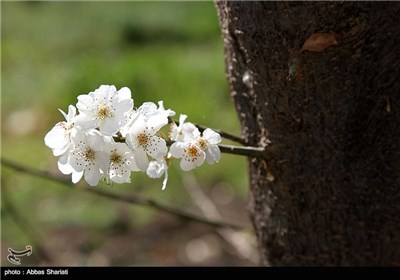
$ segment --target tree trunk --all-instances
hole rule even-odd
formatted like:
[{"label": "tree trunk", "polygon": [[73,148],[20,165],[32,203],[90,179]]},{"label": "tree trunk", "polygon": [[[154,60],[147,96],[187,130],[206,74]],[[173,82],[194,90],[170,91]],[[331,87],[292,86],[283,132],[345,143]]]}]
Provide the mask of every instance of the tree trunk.
[{"label": "tree trunk", "polygon": [[258,239],[261,257],[264,265],[400,265],[400,35],[400,2],[255,2],[217,1],[217,5],[225,47],[226,69],[232,96],[240,119],[243,136],[249,146],[266,146],[273,159],[249,159],[250,182],[249,209]]}]

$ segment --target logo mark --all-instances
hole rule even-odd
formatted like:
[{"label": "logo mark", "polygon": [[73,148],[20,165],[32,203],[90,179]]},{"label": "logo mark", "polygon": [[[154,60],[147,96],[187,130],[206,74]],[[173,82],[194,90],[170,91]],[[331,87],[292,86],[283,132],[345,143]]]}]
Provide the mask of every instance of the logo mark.
[{"label": "logo mark", "polygon": [[18,251],[11,249],[13,248],[8,248],[9,255],[7,256],[7,260],[11,263],[15,265],[21,265],[21,260],[17,257],[30,256],[32,253],[32,246],[30,245],[28,245],[24,248],[27,250],[22,251]]}]

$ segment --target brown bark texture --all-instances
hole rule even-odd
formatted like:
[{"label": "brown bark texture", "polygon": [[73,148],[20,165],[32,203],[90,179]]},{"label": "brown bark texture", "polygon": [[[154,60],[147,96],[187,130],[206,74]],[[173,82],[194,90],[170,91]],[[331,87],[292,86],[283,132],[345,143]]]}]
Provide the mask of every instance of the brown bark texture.
[{"label": "brown bark texture", "polygon": [[400,29],[400,2],[282,2],[216,1],[224,41],[227,77],[246,143],[253,146],[267,146],[271,159],[249,158],[250,187],[249,210],[255,228],[264,265],[285,266],[307,265],[362,266],[373,265],[400,266]]}]

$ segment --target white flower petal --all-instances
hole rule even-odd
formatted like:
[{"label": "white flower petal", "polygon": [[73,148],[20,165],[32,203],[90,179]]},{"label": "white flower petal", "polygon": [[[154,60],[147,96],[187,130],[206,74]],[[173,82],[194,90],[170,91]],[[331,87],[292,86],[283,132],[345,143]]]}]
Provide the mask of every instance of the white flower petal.
[{"label": "white flower petal", "polygon": [[110,157],[107,153],[99,151],[97,152],[96,152],[95,156],[97,164],[102,171],[105,172],[107,171],[110,163]]},{"label": "white flower petal", "polygon": [[106,136],[111,136],[115,134],[119,130],[119,126],[118,119],[114,118],[105,118],[103,122],[101,122],[100,127],[100,132],[101,132]]},{"label": "white flower petal", "polygon": [[98,167],[92,166],[91,168],[87,168],[84,173],[84,177],[86,182],[91,186],[96,186],[98,183],[101,177],[100,171]]},{"label": "white flower petal", "polygon": [[186,142],[195,140],[199,138],[201,134],[197,127],[192,123],[188,122],[186,123],[184,123],[182,127],[183,140],[182,141]]},{"label": "white flower petal", "polygon": [[117,143],[111,144],[110,142],[109,147],[110,165],[107,174],[109,179],[117,183],[121,183],[130,182],[131,169],[129,171],[130,163],[129,165],[126,163],[132,159],[132,152],[129,148],[125,143]]},{"label": "white flower petal", "polygon": [[138,167],[141,171],[146,171],[147,167],[148,169],[149,161],[147,155],[147,153],[143,150],[145,149],[137,148],[133,150],[135,161]]},{"label": "white flower petal", "polygon": [[170,148],[170,153],[172,157],[177,158],[182,158],[184,155],[185,145],[183,143],[179,142],[176,142],[172,144]]},{"label": "white flower petal", "polygon": [[119,91],[118,89],[118,94],[119,100],[127,99],[131,99],[131,90],[127,87],[122,87]]},{"label": "white flower petal", "polygon": [[121,143],[117,142],[117,143],[114,142],[112,146],[113,150],[114,149],[116,148],[119,154],[124,155],[127,153],[131,153],[132,151],[125,143]]},{"label": "white flower petal", "polygon": [[148,169],[147,167],[146,174],[151,178],[159,178],[163,175],[164,171],[164,169],[162,164],[156,161],[151,161],[149,164]]},{"label": "white flower petal", "polygon": [[[71,156],[69,160],[69,163],[74,170],[78,172],[83,172],[86,166],[84,164],[84,160],[79,156]],[[77,153],[76,149],[74,152],[75,153]]]},{"label": "white flower petal", "polygon": [[[47,133],[44,139],[45,143],[45,145],[53,149],[63,150],[68,144],[69,141],[66,137],[66,129],[64,128],[66,124],[65,122],[59,122]],[[62,154],[56,152],[55,156],[61,155]]]},{"label": "white flower petal", "polygon": [[133,100],[131,99],[124,99],[115,104],[115,108],[116,114],[122,114],[122,115],[132,109],[133,105]]},{"label": "white flower petal", "polygon": [[76,126],[80,126],[83,129],[87,130],[88,129],[94,129],[98,127],[99,125],[99,121],[95,119],[92,115],[81,114],[77,116],[76,115],[75,124]]},{"label": "white flower petal", "polygon": [[132,159],[128,161],[124,164],[127,170],[134,171],[142,171],[137,165],[135,160],[134,160],[132,156]]},{"label": "white flower petal", "polygon": [[129,132],[132,125],[136,120],[136,119],[139,115],[140,114],[136,111],[130,110],[129,112],[124,115],[124,119],[122,123],[119,131],[123,137],[126,137]]},{"label": "white flower petal", "polygon": [[100,87],[94,91],[96,92],[94,93],[100,94],[98,95],[108,96],[110,92],[111,92],[111,93],[116,91],[116,90],[115,86],[111,85],[100,85]]},{"label": "white flower petal", "polygon": [[88,144],[93,150],[97,151],[101,151],[105,149],[106,145],[106,144],[105,140],[102,134],[97,130],[94,129],[87,132],[86,139]]},{"label": "white flower petal", "polygon": [[183,127],[182,126],[187,118],[187,115],[183,114],[181,114],[179,118],[179,127]]},{"label": "white flower petal", "polygon": [[164,106],[163,101],[160,101],[158,102],[159,106],[158,111],[162,112],[164,114],[168,117],[173,116],[177,115],[176,114],[173,110],[169,109],[165,110]]},{"label": "white flower petal", "polygon": [[149,115],[155,113],[153,112],[157,111],[157,107],[155,103],[151,102],[144,102],[138,109],[138,111],[147,119]]},{"label": "white flower petal", "polygon": [[152,136],[150,139],[149,144],[147,148],[147,151],[149,155],[156,159],[163,157],[167,154],[168,150],[165,140],[157,136]]},{"label": "white flower petal", "polygon": [[109,172],[110,179],[113,181],[117,183],[130,183],[130,172],[129,172],[122,167],[122,165],[111,165]]},{"label": "white flower petal", "polygon": [[165,172],[165,177],[163,181],[162,188],[163,191],[165,189],[168,182],[168,169],[165,169],[164,174]]},{"label": "white flower petal", "polygon": [[59,156],[63,155],[69,151],[71,147],[71,145],[69,142],[68,144],[61,148],[54,149],[53,151],[53,155],[55,156]]},{"label": "white flower petal", "polygon": [[109,102],[113,99],[115,98],[117,101],[117,90],[115,86],[113,85],[101,85],[98,90],[98,94],[103,97]]},{"label": "white flower petal", "polygon": [[68,164],[69,160],[69,158],[70,154],[65,154],[63,155],[58,158],[58,162],[61,164],[66,165],[64,164]]},{"label": "white flower petal", "polygon": [[80,113],[85,112],[92,111],[92,107],[93,99],[90,95],[86,95],[87,94],[83,95],[79,95],[78,98],[77,96],[78,102],[76,105],[76,106]]},{"label": "white flower petal", "polygon": [[138,137],[143,134],[147,134],[146,124],[143,118],[143,116],[139,115],[133,123],[126,137],[126,142],[130,148],[134,150],[139,147],[140,147],[141,142],[140,144]]},{"label": "white flower petal", "polygon": [[217,144],[221,142],[221,138],[220,134],[219,134],[212,130],[208,128],[206,128],[203,132],[203,137],[211,144]]},{"label": "white flower petal", "polygon": [[74,170],[71,165],[70,165],[68,161],[69,155],[70,154],[66,154],[59,157],[58,163],[57,161],[58,168],[60,171],[62,173],[66,175],[70,174],[74,172]]},{"label": "white flower petal", "polygon": [[[63,115],[66,120],[68,121],[69,117],[64,111],[58,108],[59,112]],[[73,105],[68,105],[71,106]]]},{"label": "white flower petal", "polygon": [[69,107],[68,116],[63,111],[59,109],[59,110],[63,115],[67,121],[59,122],[53,127],[51,131],[47,133],[44,139],[46,145],[53,149],[53,153],[56,157],[62,155],[68,151],[70,147],[70,134],[72,130],[73,125],[71,121],[75,118],[76,108],[71,105]]},{"label": "white flower petal", "polygon": [[221,157],[221,153],[219,147],[216,145],[212,145],[211,147],[210,145],[206,151],[205,150],[206,154],[206,159],[209,164],[212,164],[219,161]]},{"label": "white flower petal", "polygon": [[65,122],[59,122],[47,133],[44,139],[47,146],[51,148],[56,147],[59,145],[60,140],[64,140],[64,136],[65,128],[63,128],[63,124],[65,124]]},{"label": "white flower petal", "polygon": [[157,132],[164,126],[167,124],[168,124],[168,120],[167,116],[165,116],[154,114],[156,115],[150,116],[146,123],[147,125],[147,127],[152,135],[153,135]]},{"label": "white flower petal", "polygon": [[181,114],[179,118],[179,125],[175,125],[177,124],[174,122],[172,123],[171,130],[171,137],[170,135],[171,140],[176,141],[183,141],[183,124],[187,117],[187,115],[183,114]]},{"label": "white flower petal", "polygon": [[127,170],[134,171],[141,171],[138,166],[137,167],[136,161],[134,157],[133,151],[129,151],[131,152],[129,154],[125,154],[125,158],[126,160],[124,164]]},{"label": "white flower petal", "polygon": [[201,155],[192,162],[195,164],[196,168],[197,167],[203,164],[205,160],[206,155],[205,152],[201,151],[200,154]]},{"label": "white flower petal", "polygon": [[83,171],[81,172],[75,172],[75,170],[72,174],[72,181],[75,185],[78,181],[79,182],[83,175]]},{"label": "white flower petal", "polygon": [[198,147],[192,144],[188,144],[184,150],[184,154],[180,163],[180,168],[181,166],[182,170],[187,171],[192,169],[198,166],[202,165],[205,159],[205,152],[200,149],[200,147]]},{"label": "white flower petal", "polygon": [[197,166],[191,161],[187,160],[184,158],[183,158],[180,163],[180,165],[181,169],[185,171],[189,171],[195,168]]},{"label": "white flower petal", "polygon": [[151,161],[147,170],[146,173],[150,178],[159,178],[164,174],[165,174],[165,178],[164,178],[162,186],[162,190],[164,190],[166,187],[168,180],[168,166],[164,158],[162,158],[155,161]]},{"label": "white flower petal", "polygon": [[67,122],[73,122],[76,115],[76,109],[73,105],[69,105],[68,110],[68,115],[66,117]]}]

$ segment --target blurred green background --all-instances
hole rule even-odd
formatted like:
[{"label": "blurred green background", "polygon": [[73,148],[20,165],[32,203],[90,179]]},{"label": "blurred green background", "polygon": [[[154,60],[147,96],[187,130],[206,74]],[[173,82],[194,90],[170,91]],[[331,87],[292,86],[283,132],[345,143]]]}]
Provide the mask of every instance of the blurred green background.
[{"label": "blurred green background", "polygon": [[[57,108],[67,111],[68,104],[76,105],[76,97],[98,88],[102,84],[114,84],[118,89],[127,85],[132,91],[136,107],[146,101],[164,101],[165,107],[190,116],[187,120],[240,135],[240,129],[227,86],[224,69],[223,48],[214,2],[2,2],[1,24],[2,32],[2,98],[1,115],[2,157],[27,166],[38,168],[58,174],[56,159],[44,144],[43,138],[55,123],[63,119]],[[183,220],[162,212],[138,206],[132,206],[66,187],[50,181],[19,173],[2,166],[2,206],[1,217],[2,265],[7,265],[7,247],[22,251],[28,243],[33,245],[33,256],[22,258],[23,264],[58,265],[252,265],[258,260],[252,229],[222,233],[214,228]],[[246,211],[247,181],[247,164],[245,158],[224,154],[220,163],[210,166],[206,164],[191,172],[180,172],[177,160],[170,169],[170,179],[166,190],[161,191],[162,179],[153,180],[141,173],[133,173],[131,184],[107,186],[103,183],[96,187],[121,194],[136,193],[187,210],[196,208],[191,192],[198,187],[226,221],[249,224]],[[47,260],[40,254],[41,249],[52,256]]]}]

